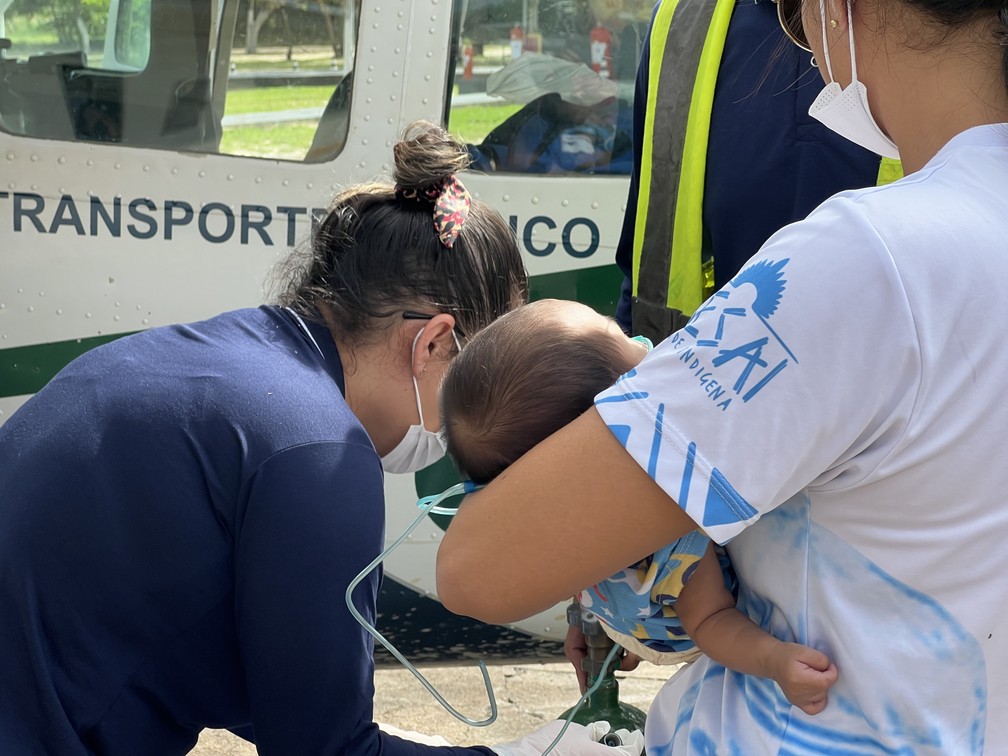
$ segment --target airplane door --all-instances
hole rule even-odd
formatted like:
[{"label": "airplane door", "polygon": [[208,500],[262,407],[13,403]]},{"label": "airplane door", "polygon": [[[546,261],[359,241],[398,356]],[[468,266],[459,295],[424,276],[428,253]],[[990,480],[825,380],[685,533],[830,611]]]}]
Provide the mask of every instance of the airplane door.
[{"label": "airplane door", "polygon": [[[532,298],[553,297],[578,300],[613,315],[623,279],[614,263],[632,166],[632,105],[637,63],[653,5],[649,0],[565,0],[541,4],[538,0],[470,0],[454,3],[444,117],[449,129],[468,143],[478,174],[467,177],[467,186],[481,199],[497,207],[514,228],[530,273]],[[535,637],[561,639],[566,632],[565,606],[559,605],[514,626]],[[446,460],[416,475],[419,494],[436,494],[458,480],[456,472]],[[592,67],[592,43],[601,38],[608,40],[603,56],[604,66]],[[426,533],[414,532],[414,542],[437,541],[440,535],[433,526]],[[389,510],[389,530],[400,517],[403,530],[410,520]],[[406,571],[392,557],[388,567],[398,575]],[[498,558],[509,558],[503,548]],[[419,584],[433,591],[421,578]]]}]

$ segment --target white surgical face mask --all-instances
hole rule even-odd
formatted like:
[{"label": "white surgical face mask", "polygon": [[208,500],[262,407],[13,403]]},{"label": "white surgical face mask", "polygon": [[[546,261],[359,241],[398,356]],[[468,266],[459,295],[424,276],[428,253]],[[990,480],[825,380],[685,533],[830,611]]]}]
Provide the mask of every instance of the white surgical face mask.
[{"label": "white surgical face mask", "polygon": [[830,81],[811,105],[809,115],[818,120],[832,131],[865,148],[885,157],[899,159],[898,147],[879,127],[871,115],[866,88],[857,78],[853,30],[850,2],[847,2],[847,14],[852,76],[852,83],[844,90],[833,78],[826,33],[826,12],[824,0],[820,0],[820,10],[823,35],[823,52]]},{"label": "white surgical face mask", "polygon": [[[420,394],[416,377],[412,375],[419,418],[419,423],[411,425],[401,441],[388,453],[381,458],[383,469],[390,473],[408,473],[420,470],[440,460],[446,453],[446,442],[441,432],[432,432],[425,428],[423,418]],[[411,367],[416,346],[421,330],[415,338],[411,352]],[[460,348],[458,340],[453,331],[456,344]]]}]

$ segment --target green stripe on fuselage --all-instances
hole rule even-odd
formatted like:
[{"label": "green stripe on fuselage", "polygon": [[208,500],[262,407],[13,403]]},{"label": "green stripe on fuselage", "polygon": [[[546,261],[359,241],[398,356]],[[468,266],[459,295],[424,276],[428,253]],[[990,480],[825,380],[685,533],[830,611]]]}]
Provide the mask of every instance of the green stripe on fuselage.
[{"label": "green stripe on fuselage", "polygon": [[[120,333],[42,344],[29,345],[0,350],[0,397],[4,397],[34,394],[68,363],[86,351],[131,333]],[[613,314],[619,295],[622,275],[615,264],[537,276],[531,279],[531,299],[553,298],[577,300],[607,315]]]},{"label": "green stripe on fuselage", "polygon": [[557,273],[536,276],[530,279],[531,300],[550,298],[575,300],[587,305],[604,315],[614,315],[619,297],[623,276],[617,265],[612,264],[603,266],[583,268]]},{"label": "green stripe on fuselage", "polygon": [[0,350],[0,397],[34,394],[68,363],[88,350],[130,334],[128,332],[42,344],[30,345]]}]

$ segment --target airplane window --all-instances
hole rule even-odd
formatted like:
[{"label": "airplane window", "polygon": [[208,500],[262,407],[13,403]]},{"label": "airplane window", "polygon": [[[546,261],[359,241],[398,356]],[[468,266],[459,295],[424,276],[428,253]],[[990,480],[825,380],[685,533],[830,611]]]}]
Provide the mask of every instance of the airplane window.
[{"label": "airplane window", "polygon": [[[142,70],[146,66],[150,43],[150,0],[121,0],[115,7],[102,0],[0,0],[0,120],[0,128],[17,134],[62,139],[76,139],[77,127],[92,128],[105,136],[118,130],[110,102],[102,102],[92,108],[73,110],[93,81],[78,79],[79,74],[95,71],[109,75]],[[121,35],[115,33],[113,10],[119,11]]]},{"label": "airplane window", "polygon": [[149,0],[124,0],[118,7],[116,22],[112,27],[114,32],[112,49],[116,63],[128,70],[139,71],[145,68],[149,59],[150,49],[150,20],[151,12]]},{"label": "airplane window", "polygon": [[359,0],[323,0],[304,4],[285,0],[27,0],[0,0],[0,129],[26,136],[303,161],[326,161],[340,152],[346,137]]},{"label": "airplane window", "polygon": [[632,103],[637,64],[654,2],[650,0],[470,0],[456,5],[453,85],[446,117],[449,129],[469,143],[476,169],[491,172],[558,174],[629,174],[632,167]]},{"label": "airplane window", "polygon": [[238,4],[238,22],[231,54],[223,118],[220,151],[229,154],[314,162],[328,161],[342,150],[349,127],[349,113],[359,0],[303,3],[256,0],[241,0]]},{"label": "airplane window", "polygon": [[107,40],[110,8],[107,0],[92,2],[81,0],[0,0],[0,34],[8,43],[0,56],[6,60],[27,60],[44,56],[66,55],[66,61],[82,55],[83,64],[90,68],[119,70],[124,67],[140,70],[147,64],[145,50],[149,48],[149,0],[121,0],[118,10],[123,33],[112,40]]}]

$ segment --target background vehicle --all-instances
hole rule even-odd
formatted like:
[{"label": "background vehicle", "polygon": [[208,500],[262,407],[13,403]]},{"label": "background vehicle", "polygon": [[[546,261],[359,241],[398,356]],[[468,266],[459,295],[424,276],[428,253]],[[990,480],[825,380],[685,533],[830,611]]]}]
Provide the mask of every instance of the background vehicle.
[{"label": "background vehicle", "polygon": [[[292,246],[307,237],[331,195],[345,185],[387,173],[391,147],[404,125],[417,118],[437,120],[471,144],[480,174],[466,180],[471,192],[500,209],[516,231],[532,278],[533,295],[578,299],[611,314],[621,278],[613,263],[630,170],[630,96],[640,42],[651,10],[650,0],[134,0],[0,0],[0,423],[75,355],[119,336],[167,323],[189,321],[264,301],[269,270]],[[555,655],[566,627],[562,605],[507,629],[450,616],[434,598],[434,559],[443,523],[432,517],[387,561],[379,627],[413,659]],[[388,476],[388,535],[392,539],[414,519],[414,500],[456,481],[450,463],[443,462],[415,476]]]}]

